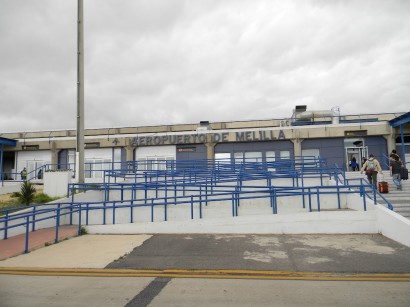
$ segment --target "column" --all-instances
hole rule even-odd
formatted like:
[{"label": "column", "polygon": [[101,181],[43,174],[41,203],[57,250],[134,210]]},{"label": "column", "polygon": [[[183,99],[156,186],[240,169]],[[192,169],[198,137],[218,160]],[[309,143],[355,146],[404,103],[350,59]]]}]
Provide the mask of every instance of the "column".
[{"label": "column", "polygon": [[212,160],[215,159],[215,145],[218,143],[212,142],[206,142],[205,145],[207,148],[207,158],[208,160]]},{"label": "column", "polygon": [[302,156],[302,148],[301,143],[302,143],[304,139],[301,139],[297,138],[295,139],[291,139],[292,142],[294,146],[294,156]]},{"label": "column", "polygon": [[51,170],[56,170],[58,167],[58,153],[59,151],[57,150],[55,141],[53,141],[50,143],[51,159]]}]

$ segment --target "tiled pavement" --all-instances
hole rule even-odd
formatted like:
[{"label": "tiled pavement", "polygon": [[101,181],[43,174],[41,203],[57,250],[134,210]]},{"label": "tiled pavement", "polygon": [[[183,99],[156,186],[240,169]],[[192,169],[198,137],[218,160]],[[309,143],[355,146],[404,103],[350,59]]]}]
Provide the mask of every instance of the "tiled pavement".
[{"label": "tiled pavement", "polygon": [[[19,255],[24,253],[25,249],[26,234],[22,234],[3,240],[5,239],[0,240],[0,260],[2,260]],[[34,231],[29,233],[28,246],[29,252],[42,247],[49,243],[55,243],[56,233],[55,228],[48,228]],[[59,241],[63,240],[70,237],[76,236],[78,233],[78,226],[60,226],[58,234]]]}]

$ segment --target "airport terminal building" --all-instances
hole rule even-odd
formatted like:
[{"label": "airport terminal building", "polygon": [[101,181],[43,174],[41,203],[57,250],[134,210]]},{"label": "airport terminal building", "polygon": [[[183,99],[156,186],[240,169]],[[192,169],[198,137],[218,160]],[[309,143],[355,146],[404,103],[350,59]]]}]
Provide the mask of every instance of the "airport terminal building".
[{"label": "airport terminal building", "polygon": [[[330,167],[336,165],[349,171],[349,162],[354,156],[359,164],[372,153],[381,163],[387,169],[388,155],[394,148],[405,161],[410,162],[410,112],[373,114],[343,115],[337,110],[308,110],[306,106],[296,106],[290,118],[223,122],[213,122],[203,121],[193,124],[187,124],[114,128],[85,129],[85,178],[89,181],[98,180],[102,172],[95,172],[95,168],[108,169],[113,168],[116,163],[130,161],[144,161],[147,169],[159,167],[156,161],[175,160],[221,159],[234,161],[269,162],[301,156],[314,156],[324,158]],[[1,168],[3,179],[9,180],[18,179],[20,171],[25,167],[31,176],[36,176],[35,171],[44,165],[51,165],[55,169],[75,169],[76,145],[76,130],[65,130],[63,131],[50,131],[7,133],[0,134]]]}]

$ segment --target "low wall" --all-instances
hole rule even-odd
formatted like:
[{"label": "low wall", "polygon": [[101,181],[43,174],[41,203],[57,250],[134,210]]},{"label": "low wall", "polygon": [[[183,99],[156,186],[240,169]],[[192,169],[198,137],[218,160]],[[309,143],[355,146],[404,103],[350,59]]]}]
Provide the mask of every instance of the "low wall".
[{"label": "low wall", "polygon": [[86,226],[87,232],[91,234],[139,234],[144,233],[148,234],[155,233],[238,233],[242,234],[246,233],[255,234],[306,234],[325,233],[330,234],[377,233],[378,230],[376,220],[375,212],[329,212],[297,213],[290,215],[240,216],[236,217],[195,220],[159,222],[153,223],[148,222],[140,223],[117,225],[94,225]]},{"label": "low wall", "polygon": [[[55,215],[56,213],[54,210],[50,212],[46,212],[37,215],[35,225],[35,230],[41,229],[48,228],[56,226],[56,218],[48,219],[48,218]],[[102,193],[98,191],[89,191],[89,192],[77,194],[75,196],[75,201],[81,202],[102,201],[103,197]],[[71,201],[71,198],[64,198],[50,202],[46,205],[42,205],[41,210],[54,209],[58,208],[58,203],[66,203]],[[8,229],[7,234],[8,237],[12,237],[26,232],[25,226],[19,226]],[[69,210],[61,210],[60,225],[66,225],[70,223],[70,215],[68,214]],[[40,207],[28,207],[30,208],[23,209],[15,213],[11,213],[10,217],[17,214],[26,213],[30,213],[36,210],[40,210]],[[8,225],[10,227],[14,225],[22,224],[26,222],[26,218],[19,218],[15,220],[9,220]],[[73,213],[73,223],[75,224],[78,222],[74,222],[74,218],[78,221],[78,213]],[[4,230],[0,230],[0,239],[4,239]],[[30,232],[33,228],[33,225],[31,222],[29,226]],[[1,222],[0,227],[6,226]],[[43,218],[47,220],[41,221],[37,221]],[[30,223],[33,219],[30,216]]]},{"label": "low wall", "polygon": [[376,212],[378,228],[378,231],[385,236],[402,244],[410,247],[410,220],[400,215],[395,212],[380,205],[376,206]]},{"label": "low wall", "polygon": [[44,174],[44,193],[52,197],[61,197],[67,194],[67,188],[69,183],[71,183],[72,175],[72,171],[46,171]]}]

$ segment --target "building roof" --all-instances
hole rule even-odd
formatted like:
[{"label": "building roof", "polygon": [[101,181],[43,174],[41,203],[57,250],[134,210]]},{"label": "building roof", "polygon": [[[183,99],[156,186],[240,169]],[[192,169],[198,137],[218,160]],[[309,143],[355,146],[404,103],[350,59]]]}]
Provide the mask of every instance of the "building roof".
[{"label": "building roof", "polygon": [[410,122],[410,112],[408,112],[406,113],[401,115],[389,121],[390,125],[394,128]]}]

